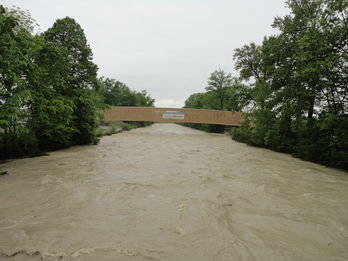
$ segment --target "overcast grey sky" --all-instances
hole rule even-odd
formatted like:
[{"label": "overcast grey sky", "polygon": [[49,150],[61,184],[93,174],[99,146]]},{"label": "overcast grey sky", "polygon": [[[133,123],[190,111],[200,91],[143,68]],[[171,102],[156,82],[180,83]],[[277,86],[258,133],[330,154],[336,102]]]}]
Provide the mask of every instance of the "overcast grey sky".
[{"label": "overcast grey sky", "polygon": [[193,93],[204,91],[209,74],[219,67],[227,71],[234,73],[232,57],[233,50],[252,41],[260,43],[265,35],[270,35],[277,32],[271,28],[274,16],[282,16],[289,11],[285,8],[284,0],[98,0],[0,0],[7,6],[15,5],[23,9],[28,9],[40,25],[41,30],[45,30],[53,24],[56,19],[68,16],[75,18],[83,27],[94,54],[94,62],[99,66],[99,75],[117,79],[127,84],[130,88],[138,90],[147,90],[156,100],[156,107],[181,107],[188,96]]}]

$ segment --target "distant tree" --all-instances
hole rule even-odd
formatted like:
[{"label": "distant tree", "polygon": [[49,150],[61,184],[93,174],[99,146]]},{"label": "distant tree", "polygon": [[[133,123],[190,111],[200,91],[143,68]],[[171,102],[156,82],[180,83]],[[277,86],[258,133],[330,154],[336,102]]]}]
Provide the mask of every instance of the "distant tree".
[{"label": "distant tree", "polygon": [[138,92],[132,90],[125,84],[121,82],[114,79],[100,77],[98,81],[99,81],[99,92],[103,97],[106,104],[114,106],[137,106],[150,107],[154,106],[154,100],[145,90]]},{"label": "distant tree", "polygon": [[252,94],[252,88],[246,85],[244,85],[240,83],[240,84],[235,85],[226,89],[226,94],[225,109],[231,111],[240,112],[245,110],[249,110],[252,108],[247,108],[251,106]]},{"label": "distant tree", "polygon": [[[221,110],[221,108],[232,111],[243,111],[250,105],[252,97],[252,89],[247,86],[242,84],[239,79],[233,77],[227,74],[220,70],[221,71],[215,71],[209,79],[210,87],[208,91],[204,93],[195,93],[191,95],[185,100],[185,104],[184,108],[205,109],[210,109]],[[219,133],[225,131],[226,127],[222,125],[204,124],[194,124],[188,123],[184,125],[194,128],[210,132],[215,132]],[[224,87],[218,88],[215,86],[222,86]],[[219,95],[216,93],[220,91]],[[221,98],[223,99],[221,104]]]},{"label": "distant tree", "polygon": [[[202,93],[195,93],[189,96],[185,101],[185,108],[205,109],[210,109],[219,110],[220,108],[220,102],[218,98],[214,92],[210,91]],[[229,98],[225,96],[226,100]]]},{"label": "distant tree", "polygon": [[137,102],[137,106],[149,107],[153,107],[154,105],[155,99],[154,99],[150,96],[146,90],[143,90],[139,92],[136,92]]},{"label": "distant tree", "polygon": [[184,108],[190,108],[203,109],[206,105],[204,100],[205,98],[205,93],[193,93],[195,94],[191,94],[185,101],[185,102]]},{"label": "distant tree", "polygon": [[[220,104],[219,100],[213,91],[207,91],[209,92],[201,93],[195,93],[191,95],[185,100],[185,104],[184,108],[205,109],[220,109]],[[221,125],[203,124],[190,123],[186,123],[185,126],[187,126],[198,129],[210,132],[215,132],[219,133],[224,131],[225,127]]]},{"label": "distant tree", "polygon": [[232,75],[229,73],[227,73],[221,69],[217,69],[219,70],[216,70],[212,73],[211,74],[208,80],[208,85],[206,88],[207,91],[211,91],[216,94],[218,98],[220,103],[220,107],[219,109],[223,110],[224,108],[224,102],[226,98],[225,92],[227,87],[231,86],[231,85],[233,81]]}]

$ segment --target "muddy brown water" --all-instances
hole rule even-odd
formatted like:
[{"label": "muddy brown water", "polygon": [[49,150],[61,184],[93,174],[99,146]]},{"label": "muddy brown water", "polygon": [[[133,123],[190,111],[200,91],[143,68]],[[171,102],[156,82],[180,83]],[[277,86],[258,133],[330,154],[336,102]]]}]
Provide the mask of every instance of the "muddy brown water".
[{"label": "muddy brown water", "polygon": [[103,138],[98,146],[82,146],[54,152],[48,156],[16,160],[0,165],[0,170],[8,170],[10,174],[0,177],[0,260],[200,260],[348,260],[348,176],[346,172],[328,168],[283,154],[234,142],[228,135],[210,134],[173,124],[155,124],[146,128],[142,128]]}]

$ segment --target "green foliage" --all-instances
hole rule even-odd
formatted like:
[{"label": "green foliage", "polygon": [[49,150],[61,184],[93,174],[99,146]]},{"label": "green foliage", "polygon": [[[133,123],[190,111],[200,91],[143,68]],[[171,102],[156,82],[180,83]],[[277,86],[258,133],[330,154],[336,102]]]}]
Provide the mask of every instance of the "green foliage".
[{"label": "green foliage", "polygon": [[246,110],[250,106],[250,102],[252,97],[252,92],[253,90],[249,87],[239,82],[236,82],[235,85],[230,87],[226,88],[225,94],[226,98],[225,105],[225,110],[232,111],[240,112]]},{"label": "green foliage", "polygon": [[31,131],[30,129],[21,126],[10,132],[6,132],[1,134],[1,138],[0,149],[1,155],[0,153],[1,158],[8,158],[28,156],[34,156],[40,154],[41,151],[38,146],[38,141],[35,135]]},{"label": "green foliage", "polygon": [[113,106],[130,106],[149,107],[153,107],[155,100],[144,90],[140,92],[134,91],[130,89],[127,85],[119,81],[112,79],[102,77],[98,79],[98,91],[103,98],[105,104]]},{"label": "green foliage", "polygon": [[74,129],[73,144],[82,144],[97,143],[96,130],[98,123],[96,109],[97,111],[97,101],[95,91],[97,88],[97,67],[93,62],[92,52],[88,44],[83,30],[79,24],[72,18],[67,17],[62,19],[58,19],[43,35],[46,41],[50,42],[59,46],[67,53],[69,58],[65,67],[64,73],[61,77],[67,87],[60,90],[63,95],[70,97],[75,104],[72,117],[72,128]]},{"label": "green foliage", "polygon": [[[241,111],[246,110],[250,103],[250,98],[252,94],[252,89],[245,85],[235,78],[221,70],[218,70],[213,72],[209,78],[208,82],[209,88],[206,88],[208,91],[204,93],[197,93],[193,94],[186,99],[184,108],[205,109],[210,109],[219,110],[223,104],[224,110],[235,111]],[[226,126],[221,125],[207,124],[186,123],[183,125],[190,127],[210,132],[220,133],[226,131]],[[224,86],[220,88],[217,86]]]},{"label": "green foliage", "polygon": [[[139,92],[131,90],[127,85],[121,82],[114,79],[100,77],[98,80],[98,92],[102,98],[105,104],[113,106],[126,106],[149,107],[153,107],[155,100],[144,90]],[[130,122],[132,129],[134,126],[138,127],[142,127],[147,126],[152,124],[152,122]],[[123,128],[127,130],[127,127]]]},{"label": "green foliage", "polygon": [[33,144],[36,137],[32,137],[31,132],[25,128],[25,122],[28,117],[28,114],[25,108],[30,98],[30,92],[27,87],[28,83],[27,78],[31,62],[31,56],[30,51],[33,45],[33,41],[30,33],[25,26],[21,26],[21,22],[15,17],[10,15],[4,7],[0,6],[0,153],[0,157],[10,156],[18,154],[23,154],[25,150]]},{"label": "green foliage", "polygon": [[[262,45],[251,43],[235,49],[233,57],[235,61],[235,69],[239,71],[240,81],[220,69],[212,73],[208,81],[207,93],[192,94],[185,102],[185,108],[210,109],[221,109],[235,111],[244,111],[248,113],[243,126],[231,130],[233,139],[253,145],[290,153],[298,157],[330,166],[348,169],[348,42],[347,17],[348,2],[343,0],[288,0],[287,4],[292,13],[282,18],[276,17],[273,24],[281,33],[264,39]],[[207,131],[223,131],[212,125],[196,124],[187,124],[188,126]]]},{"label": "green foliage", "polygon": [[[96,144],[101,133],[97,129],[100,119],[99,110],[111,105],[148,106],[153,106],[154,101],[145,91],[139,92],[130,91],[124,84],[111,80],[97,80],[97,67],[93,62],[92,52],[87,42],[83,29],[74,19],[68,17],[58,20],[45,32],[39,35],[33,35],[33,29],[36,24],[29,13],[18,9],[8,9],[0,6],[0,158],[7,158],[37,155],[47,151],[66,147],[77,144]],[[146,124],[140,123],[135,123],[124,128],[130,128]]]},{"label": "green foliage", "polygon": [[217,69],[219,70],[216,70],[212,73],[211,74],[208,80],[208,85],[206,88],[207,91],[211,91],[214,95],[215,94],[219,101],[219,108],[220,110],[224,110],[224,104],[226,97],[226,88],[232,85],[233,79],[231,74],[226,72],[221,69]]},{"label": "green foliage", "polygon": [[72,144],[72,138],[74,131],[72,124],[74,105],[73,101],[71,99],[64,97],[53,97],[49,100],[44,96],[35,95],[32,100],[31,109],[31,117],[28,123],[28,125],[32,130],[38,140],[39,146],[42,150],[51,150],[66,147]]},{"label": "green foliage", "polygon": [[98,120],[96,108],[96,103],[93,90],[84,89],[78,89],[74,91],[73,99],[75,105],[73,115],[73,126],[75,131],[73,139],[73,144],[95,144],[99,142],[96,135],[96,129],[98,125]]},{"label": "green foliage", "polygon": [[250,84],[253,90],[251,98],[252,109],[247,121],[241,128],[232,130],[233,138],[246,143],[291,153],[304,159],[321,163],[330,166],[348,169],[348,140],[347,136],[348,122],[347,111],[348,107],[348,63],[348,45],[347,14],[348,2],[340,0],[289,0],[287,3],[292,13],[284,17],[275,19],[273,26],[280,30],[280,34],[264,39],[262,45],[258,46],[253,43],[235,50],[234,58],[236,62],[235,67],[240,72],[240,76]]},{"label": "green foliage", "polygon": [[93,58],[92,51],[88,44],[83,29],[73,18],[67,17],[62,19],[58,19],[43,35],[46,40],[50,42],[55,43],[66,49],[67,52],[70,59],[66,74],[64,75],[66,84],[69,86],[68,93],[69,95],[75,89],[95,89],[97,81],[97,67],[93,62]]},{"label": "green foliage", "polygon": [[[74,19],[68,17],[58,20],[47,31],[40,35],[33,35],[33,29],[36,24],[29,13],[16,8],[8,9],[0,5],[0,158],[7,158],[37,155],[45,151],[62,148],[77,144],[94,144],[98,142],[97,133],[97,127],[99,123],[98,109],[105,108],[104,99],[110,99],[109,94],[102,93],[103,86],[97,79],[97,67],[93,62],[92,52],[88,44],[82,28]],[[143,106],[153,105],[153,101],[146,92],[136,93],[125,89],[128,93],[122,93],[119,97],[113,96],[121,101],[133,98],[135,104]]]}]

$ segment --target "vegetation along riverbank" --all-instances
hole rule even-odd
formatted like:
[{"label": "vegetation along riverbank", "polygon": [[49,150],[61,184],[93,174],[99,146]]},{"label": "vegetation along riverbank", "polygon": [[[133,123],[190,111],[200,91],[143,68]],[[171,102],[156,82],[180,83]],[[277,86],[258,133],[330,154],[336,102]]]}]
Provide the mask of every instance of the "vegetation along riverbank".
[{"label": "vegetation along riverbank", "polygon": [[[192,94],[185,102],[185,107],[241,111],[247,112],[247,118],[242,128],[232,128],[231,133],[233,139],[253,145],[289,153],[300,158],[330,166],[348,170],[348,41],[347,18],[348,2],[340,0],[300,1],[288,0],[287,5],[290,10],[290,14],[283,17],[275,17],[272,27],[278,29],[279,33],[265,38],[261,44],[250,43],[234,50],[235,69],[240,73],[237,77],[220,69],[213,72],[209,77],[206,92]],[[195,124],[188,124],[188,126],[212,132],[221,132],[226,129],[222,126]]]},{"label": "vegetation along riverbank", "polygon": [[[154,99],[144,91],[133,91],[120,81],[103,77],[98,77],[98,67],[93,61],[93,55],[83,30],[77,21],[69,17],[56,20],[52,26],[42,33],[34,33],[37,24],[29,13],[16,8],[6,8],[0,5],[0,159],[39,155],[45,152],[68,147],[73,145],[92,144],[98,143],[98,137],[106,133],[99,128],[102,119],[98,111],[111,105],[122,106],[154,106]],[[145,125],[142,123],[120,124],[121,129],[127,129]],[[108,133],[112,132],[111,128]]]}]

